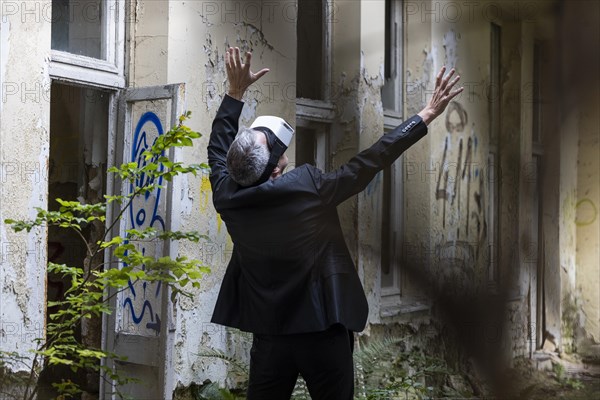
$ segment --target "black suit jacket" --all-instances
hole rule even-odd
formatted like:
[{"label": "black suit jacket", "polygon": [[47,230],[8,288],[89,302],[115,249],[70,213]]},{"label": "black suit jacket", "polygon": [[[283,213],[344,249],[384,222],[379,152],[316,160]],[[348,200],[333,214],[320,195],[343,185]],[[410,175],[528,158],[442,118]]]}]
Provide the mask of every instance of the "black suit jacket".
[{"label": "black suit jacket", "polygon": [[211,169],[210,179],[213,193],[213,203],[226,225],[234,245],[232,256],[225,274],[212,318],[212,322],[256,333],[271,334],[286,334],[321,331],[338,322],[353,331],[363,331],[367,320],[368,306],[364,291],[344,240],[336,208],[341,202],[363,190],[376,174],[427,133],[427,127],[419,116],[414,116],[392,131],[382,136],[375,144],[355,156],[335,171],[325,173],[310,165],[302,165],[275,179],[253,187],[242,187],[232,180],[227,171],[226,154],[238,130],[238,120],[244,103],[225,95],[213,124],[208,147],[208,158]]}]

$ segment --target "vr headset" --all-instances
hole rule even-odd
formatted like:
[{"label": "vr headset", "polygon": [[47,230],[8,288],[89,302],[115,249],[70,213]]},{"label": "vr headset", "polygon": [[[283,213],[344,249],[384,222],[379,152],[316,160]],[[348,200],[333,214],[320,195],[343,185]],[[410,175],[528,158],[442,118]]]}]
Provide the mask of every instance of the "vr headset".
[{"label": "vr headset", "polygon": [[294,131],[290,125],[281,118],[274,116],[259,116],[252,124],[250,128],[264,133],[266,137],[268,147],[270,151],[270,157],[263,173],[254,185],[259,185],[267,181],[277,165],[280,158],[287,149],[293,137]]}]

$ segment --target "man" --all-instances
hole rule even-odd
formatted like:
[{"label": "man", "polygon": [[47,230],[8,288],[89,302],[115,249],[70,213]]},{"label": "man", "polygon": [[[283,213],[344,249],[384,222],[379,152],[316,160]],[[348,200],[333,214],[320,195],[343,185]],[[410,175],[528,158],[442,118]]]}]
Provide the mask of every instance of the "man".
[{"label": "man", "polygon": [[304,377],[313,400],[353,398],[352,332],[362,331],[367,323],[368,307],[363,289],[343,237],[336,208],[341,202],[363,190],[376,174],[427,133],[427,125],[443,112],[449,101],[463,89],[452,90],[459,77],[450,81],[454,69],[444,78],[444,67],[437,76],[435,91],[427,107],[334,171],[325,173],[310,165],[302,165],[283,175],[288,160],[284,154],[272,161],[281,151],[272,129],[255,122],[254,129],[241,129],[238,135],[238,120],[243,106],[242,97],[246,89],[266,73],[268,68],[255,73],[250,72],[251,54],[247,53],[245,65],[241,60],[239,49],[229,48],[225,56],[229,88],[213,123],[208,149],[214,205],[225,223],[234,244],[233,254],[224,277],[211,322],[238,328],[253,333],[248,394],[248,400],[276,400],[289,399],[299,373]]}]

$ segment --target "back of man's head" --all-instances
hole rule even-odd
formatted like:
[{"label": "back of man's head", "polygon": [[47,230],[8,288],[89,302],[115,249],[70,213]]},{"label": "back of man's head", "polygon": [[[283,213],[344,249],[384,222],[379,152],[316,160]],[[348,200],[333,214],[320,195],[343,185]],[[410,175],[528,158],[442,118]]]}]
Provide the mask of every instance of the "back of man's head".
[{"label": "back of man's head", "polygon": [[258,181],[264,171],[269,159],[270,153],[265,145],[257,141],[256,136],[256,131],[248,128],[242,127],[231,145],[227,154],[227,167],[230,175],[235,182],[243,186],[249,186]]}]

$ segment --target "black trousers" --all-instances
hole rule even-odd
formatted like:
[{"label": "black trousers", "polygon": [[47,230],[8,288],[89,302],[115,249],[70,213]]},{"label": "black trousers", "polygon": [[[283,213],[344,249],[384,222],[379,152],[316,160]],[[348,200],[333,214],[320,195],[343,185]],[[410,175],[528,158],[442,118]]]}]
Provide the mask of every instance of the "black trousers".
[{"label": "black trousers", "polygon": [[247,400],[289,400],[299,374],[303,377],[313,400],[352,400],[354,392],[353,347],[353,333],[340,324],[336,324],[325,331],[321,332],[287,335],[264,335],[254,334],[251,352],[249,386],[247,394]]}]

